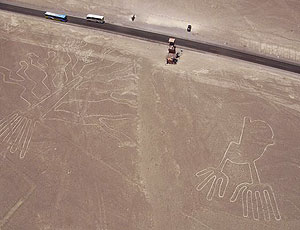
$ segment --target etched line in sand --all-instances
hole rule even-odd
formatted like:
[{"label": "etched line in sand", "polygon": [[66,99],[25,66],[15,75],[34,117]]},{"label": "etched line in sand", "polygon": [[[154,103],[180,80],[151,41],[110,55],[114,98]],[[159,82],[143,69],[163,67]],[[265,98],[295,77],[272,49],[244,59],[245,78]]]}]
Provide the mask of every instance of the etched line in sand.
[{"label": "etched line in sand", "polygon": [[18,200],[15,204],[6,214],[0,221],[0,230],[3,227],[14,214],[23,204],[30,196],[33,192],[35,189],[35,187],[32,187],[25,195]]},{"label": "etched line in sand", "polygon": [[97,225],[97,230],[108,230],[107,226],[107,221],[105,205],[103,197],[103,190],[98,188],[100,187],[99,186],[96,181],[95,183],[96,193],[97,201],[97,205],[99,213],[99,215],[97,215],[97,221],[96,219]]},{"label": "etched line in sand", "polygon": [[[5,133],[11,137],[8,139],[3,139],[0,141],[4,142],[4,141],[11,145],[11,152],[13,153],[19,150],[20,154],[20,158],[24,158],[29,146],[34,129],[37,122],[42,120],[45,115],[56,106],[58,102],[62,100],[66,94],[80,83],[83,77],[76,78],[65,86],[58,90],[41,101],[24,112],[20,112],[16,111],[7,117],[3,119],[1,125],[4,125],[0,131],[1,135]],[[22,120],[17,127],[11,124],[16,118],[20,119],[21,116]]]},{"label": "etched line in sand", "polygon": [[261,158],[268,147],[275,144],[274,139],[274,133],[272,127],[267,122],[260,120],[252,120],[248,117],[244,117],[241,134],[238,142],[231,141],[228,146],[220,163],[216,168],[210,167],[196,173],[196,177],[202,177],[200,182],[195,188],[200,191],[207,186],[211,186],[206,196],[207,200],[212,200],[216,191],[220,191],[217,193],[220,198],[223,198],[229,182],[229,178],[223,171],[225,166],[228,161],[234,164],[246,164],[249,166],[249,170],[251,177],[251,182],[242,182],[241,184],[237,185],[230,199],[230,202],[236,202],[240,196],[242,200],[243,217],[250,217],[256,220],[270,220],[271,215],[276,221],[281,220],[281,216],[279,211],[278,204],[271,186],[261,182],[255,162]]},{"label": "etched line in sand", "polygon": [[[137,106],[134,100],[127,99],[126,96],[131,93],[134,89],[130,84],[137,79],[132,77],[134,73],[128,73],[128,71],[133,71],[131,67],[126,66],[126,67],[117,68],[117,70],[112,69],[108,74],[103,74],[98,77],[97,81],[88,78],[75,88],[76,92],[75,95],[82,93],[86,96],[79,99],[73,99],[63,102],[55,107],[54,110],[53,117],[49,116],[48,120],[57,120],[70,123],[78,123],[84,125],[93,125],[98,128],[106,134],[119,142],[119,146],[136,146],[136,143],[127,135],[123,132],[114,128],[108,124],[108,121],[115,121],[123,119],[129,119],[133,117],[134,113],[118,113],[120,112],[112,109],[110,112],[95,114],[90,115],[87,111],[89,106],[99,103],[98,108],[102,105],[107,107],[107,102],[112,104],[111,108],[115,107],[116,105],[125,106],[130,110],[137,109]],[[85,76],[96,70],[99,70],[97,62],[91,62],[83,67]],[[114,62],[99,69],[109,69],[117,63]],[[70,109],[70,105],[73,105],[73,109],[67,111],[66,107]],[[95,92],[100,92],[97,96]],[[97,99],[89,98],[92,96]],[[88,66],[90,69],[84,68]],[[120,83],[122,87],[118,87]],[[69,58],[73,58],[70,55]]]},{"label": "etched line in sand", "polygon": [[9,220],[20,208],[29,198],[35,190],[36,189],[36,185],[23,173],[19,172],[14,166],[12,162],[8,159],[6,157],[8,165],[20,176],[30,185],[30,189],[22,196],[19,199],[10,209],[4,216],[0,221],[0,230],[2,229],[2,228]]},{"label": "etched line in sand", "polygon": [[200,220],[199,219],[185,213],[186,212],[180,211],[181,214],[186,217],[194,221],[204,227],[205,227],[210,230],[212,230],[214,229],[205,224]]},{"label": "etched line in sand", "polygon": [[[24,158],[28,149],[35,126],[37,122],[41,122],[49,111],[51,111],[71,90],[75,88],[82,83],[83,79],[82,75],[72,79],[66,84],[54,92],[50,94],[42,100],[32,105],[27,99],[31,97],[27,95],[25,99],[25,93],[30,91],[33,96],[32,90],[34,89],[35,85],[30,84],[29,86],[27,83],[23,85],[18,81],[11,79],[11,71],[5,67],[1,67],[0,70],[2,75],[4,75],[4,83],[13,83],[19,85],[21,85],[24,89],[20,96],[24,100],[31,106],[26,111],[22,112],[17,111],[6,117],[1,120],[0,129],[0,139],[3,135],[5,137],[0,141],[6,143],[11,146],[10,151],[13,153],[19,150],[20,158]],[[19,81],[23,81],[26,79],[30,80],[25,73],[29,65],[24,61],[19,62],[21,69],[17,71],[16,75],[18,75],[21,80]],[[31,64],[38,68],[46,74],[46,76],[43,80],[43,82],[48,75],[44,70],[40,68],[40,65],[37,61],[38,56],[32,53],[30,53]],[[69,54],[69,63],[73,62],[71,56]],[[35,99],[30,101],[37,101]],[[81,67],[84,68],[85,64]],[[46,88],[48,87],[43,83]]]},{"label": "etched line in sand", "polygon": [[[3,129],[1,133],[3,136],[0,142],[8,144],[11,152],[18,152],[20,158],[24,158],[27,152],[37,123],[43,126],[52,129],[43,123],[48,113],[58,107],[58,106],[70,91],[78,87],[85,81],[94,78],[99,78],[99,75],[90,76],[96,70],[100,72],[100,76],[106,76],[105,72],[107,70],[112,70],[107,76],[117,79],[124,79],[128,77],[132,79],[132,75],[126,73],[126,77],[118,75],[119,74],[125,73],[123,68],[121,72],[119,67],[117,70],[111,69],[119,63],[123,63],[123,59],[124,55],[120,55],[116,57],[104,66],[100,66],[101,63],[93,61],[82,64],[75,55],[68,55],[69,59],[67,64],[68,68],[64,68],[65,72],[67,75],[63,84],[58,86],[56,90],[52,92],[44,98],[36,103],[30,103],[37,99],[27,100],[29,108],[23,111],[16,111],[1,119],[0,124]],[[93,154],[83,149],[68,139],[68,141],[75,145],[89,156],[98,161],[111,170],[121,176],[126,181],[135,186],[141,186],[122,172]],[[106,121],[102,119],[100,123],[98,116],[97,121],[99,126],[108,132],[119,138],[120,142],[124,142],[123,138],[129,138],[126,134],[124,135],[106,124]],[[23,74],[26,68],[28,67],[26,62],[22,61],[22,70],[19,71],[19,82],[11,81],[6,83],[21,84],[26,91],[31,91],[33,84],[27,86],[22,84],[24,79],[27,79],[27,75]],[[116,116],[113,115],[105,119],[114,119],[118,120],[124,118],[129,118],[128,114],[120,114]],[[9,79],[11,72],[7,70],[5,73],[0,68],[0,76],[4,75],[3,79]],[[110,54],[114,51],[112,50],[105,49],[102,57],[106,64],[105,55]],[[34,62],[33,64],[43,69],[42,67],[43,63]],[[77,70],[78,74],[74,74],[73,70]],[[56,74],[55,78],[62,77]],[[120,99],[114,98],[115,102]],[[32,57],[37,58],[34,54]],[[80,66],[77,69],[76,65]]]}]

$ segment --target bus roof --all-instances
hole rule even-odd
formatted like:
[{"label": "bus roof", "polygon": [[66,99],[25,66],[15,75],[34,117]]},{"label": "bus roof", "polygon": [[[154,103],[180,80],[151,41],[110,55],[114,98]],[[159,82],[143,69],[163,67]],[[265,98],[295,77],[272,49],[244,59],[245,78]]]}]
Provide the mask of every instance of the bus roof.
[{"label": "bus roof", "polygon": [[54,16],[55,17],[66,18],[67,16],[68,15],[62,14],[58,14],[50,12],[45,12],[45,15]]},{"label": "bus roof", "polygon": [[104,18],[104,16],[92,14],[89,14],[85,17],[89,18],[87,17],[99,19],[103,20]]}]

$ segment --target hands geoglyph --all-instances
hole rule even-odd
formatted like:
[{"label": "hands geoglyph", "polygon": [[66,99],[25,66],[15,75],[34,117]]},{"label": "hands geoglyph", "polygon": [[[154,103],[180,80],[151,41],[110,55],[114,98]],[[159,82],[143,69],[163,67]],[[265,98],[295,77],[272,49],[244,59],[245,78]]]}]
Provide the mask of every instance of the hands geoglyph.
[{"label": "hands geoglyph", "polygon": [[270,125],[263,121],[259,120],[252,120],[245,116],[239,142],[230,142],[218,167],[215,168],[211,167],[200,171],[196,173],[196,176],[201,178],[201,182],[197,185],[196,190],[201,191],[204,187],[209,187],[206,198],[210,201],[216,195],[223,199],[229,182],[229,178],[223,171],[225,166],[228,161],[234,164],[247,164],[249,167],[249,171],[251,178],[251,182],[243,182],[237,185],[230,199],[230,202],[236,202],[240,197],[242,201],[243,216],[252,218],[256,220],[269,220],[273,218],[276,220],[280,220],[281,218],[274,192],[271,186],[267,184],[261,183],[255,162],[261,157],[269,146],[274,144],[273,140],[274,134]]}]

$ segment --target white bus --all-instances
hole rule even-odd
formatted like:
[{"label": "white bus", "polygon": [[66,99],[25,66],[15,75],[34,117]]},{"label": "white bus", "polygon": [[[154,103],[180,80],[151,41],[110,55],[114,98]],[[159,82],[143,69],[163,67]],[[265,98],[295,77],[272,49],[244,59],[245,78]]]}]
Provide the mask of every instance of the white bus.
[{"label": "white bus", "polygon": [[58,14],[50,12],[45,12],[45,18],[55,20],[66,22],[67,20],[67,15],[63,14]]},{"label": "white bus", "polygon": [[105,23],[104,18],[104,16],[96,15],[92,14],[88,14],[86,17],[87,22],[88,21],[92,21],[94,22],[103,23],[101,24]]}]

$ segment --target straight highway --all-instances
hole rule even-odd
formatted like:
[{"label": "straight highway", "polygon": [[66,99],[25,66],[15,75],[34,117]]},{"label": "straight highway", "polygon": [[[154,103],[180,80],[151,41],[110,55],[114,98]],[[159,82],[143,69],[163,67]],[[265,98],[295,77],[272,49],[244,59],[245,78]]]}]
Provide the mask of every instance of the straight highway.
[{"label": "straight highway", "polygon": [[[187,39],[177,38],[172,35],[166,35],[138,29],[131,28],[113,24],[108,23],[104,23],[104,24],[88,22],[85,18],[81,18],[72,16],[68,16],[68,23],[74,24],[82,26],[104,30],[108,32],[112,32],[125,35],[148,40],[167,44],[170,36],[176,38],[176,42],[177,46],[184,47],[198,51],[202,51],[215,54],[250,62],[271,67],[291,72],[300,74],[300,64],[293,63],[265,56],[255,54],[238,50],[232,48],[201,42],[189,40]],[[3,10],[24,14],[37,17],[44,17],[44,11],[3,3],[0,2],[0,9]]]}]

